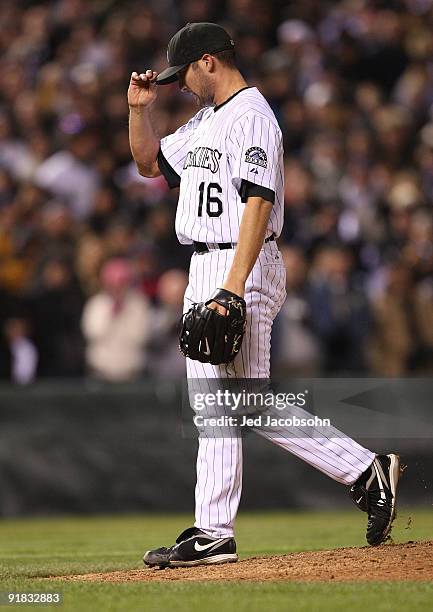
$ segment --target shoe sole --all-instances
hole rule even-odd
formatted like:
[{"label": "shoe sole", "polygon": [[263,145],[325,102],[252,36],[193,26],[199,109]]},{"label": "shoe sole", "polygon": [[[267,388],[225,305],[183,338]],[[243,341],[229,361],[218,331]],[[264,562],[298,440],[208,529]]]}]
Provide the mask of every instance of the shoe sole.
[{"label": "shoe sole", "polygon": [[238,556],[235,552],[234,554],[225,554],[213,555],[213,556],[195,560],[187,561],[171,561],[166,564],[160,564],[156,563],[154,564],[146,562],[143,558],[144,563],[149,567],[159,567],[163,568],[172,567],[188,567],[202,565],[208,565],[229,563],[233,563],[238,561]]},{"label": "shoe sole", "polygon": [[382,535],[381,539],[377,542],[369,545],[373,546],[377,546],[383,543],[389,534],[391,530],[393,521],[396,517],[396,504],[397,488],[400,476],[403,470],[402,466],[401,468],[400,456],[395,454],[390,454],[386,456],[388,456],[390,460],[389,474],[390,478],[390,484],[392,495],[392,509],[390,519],[386,528]]}]

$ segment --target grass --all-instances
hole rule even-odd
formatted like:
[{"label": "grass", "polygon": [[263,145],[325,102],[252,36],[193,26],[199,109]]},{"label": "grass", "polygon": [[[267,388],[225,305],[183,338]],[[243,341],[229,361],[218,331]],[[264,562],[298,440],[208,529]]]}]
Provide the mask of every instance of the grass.
[{"label": "grass", "polygon": [[[47,518],[0,520],[0,591],[35,591],[60,590],[64,596],[63,610],[129,611],[170,609],[206,612],[240,610],[267,612],[294,610],[364,610],[370,606],[378,611],[415,610],[431,610],[433,606],[433,585],[429,583],[319,583],[315,584],[293,583],[180,583],[148,584],[66,583],[58,580],[48,583],[39,579],[44,576],[61,576],[66,574],[141,568],[141,556],[144,549],[172,543],[180,531],[191,523],[191,517],[179,515],[145,515],[139,516]],[[364,545],[364,516],[355,509],[350,512],[321,512],[240,514],[237,526],[237,541],[241,556],[279,554],[294,551]],[[394,542],[433,538],[433,512],[422,510],[402,511],[393,531]],[[411,516],[410,529],[405,529]]]}]

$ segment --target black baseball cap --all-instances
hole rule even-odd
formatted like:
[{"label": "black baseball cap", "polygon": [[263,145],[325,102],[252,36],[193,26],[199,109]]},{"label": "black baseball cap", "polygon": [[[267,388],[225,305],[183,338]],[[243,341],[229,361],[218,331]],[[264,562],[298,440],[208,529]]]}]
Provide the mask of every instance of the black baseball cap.
[{"label": "black baseball cap", "polygon": [[189,23],[176,33],[171,39],[168,45],[167,56],[169,67],[159,74],[156,80],[157,84],[162,85],[174,82],[178,79],[178,72],[193,62],[198,60],[206,53],[213,54],[234,48],[234,42],[224,28],[214,23],[203,23]]}]

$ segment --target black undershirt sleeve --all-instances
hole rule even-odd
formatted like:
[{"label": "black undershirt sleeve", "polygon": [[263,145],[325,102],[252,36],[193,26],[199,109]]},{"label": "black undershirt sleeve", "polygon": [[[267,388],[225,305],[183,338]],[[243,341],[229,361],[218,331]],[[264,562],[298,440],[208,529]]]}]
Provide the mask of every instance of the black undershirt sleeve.
[{"label": "black undershirt sleeve", "polygon": [[180,187],[180,177],[175,171],[166,159],[163,154],[160,147],[157,157],[157,160],[160,171],[165,178],[170,188]]},{"label": "black undershirt sleeve", "polygon": [[248,197],[259,197],[274,204],[275,200],[275,192],[272,190],[243,179],[240,188],[239,193],[241,197],[241,201],[246,204]]}]

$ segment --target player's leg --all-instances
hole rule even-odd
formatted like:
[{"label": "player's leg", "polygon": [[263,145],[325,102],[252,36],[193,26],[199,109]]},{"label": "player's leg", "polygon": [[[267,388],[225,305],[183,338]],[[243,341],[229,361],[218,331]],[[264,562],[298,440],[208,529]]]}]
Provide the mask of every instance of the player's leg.
[{"label": "player's leg", "polygon": [[[237,428],[226,427],[223,431],[215,427],[210,429],[198,427],[199,433],[196,470],[197,476],[195,491],[195,527],[213,537],[219,538],[233,536],[233,525],[240,499],[242,487],[242,439]],[[217,287],[222,285],[231,264],[234,251],[226,250],[194,255],[191,262],[190,281],[185,296],[184,310],[188,310],[191,302],[206,301]],[[194,410],[195,403],[194,398],[196,393],[215,393],[220,385],[219,381],[231,375],[230,368],[224,365],[216,366],[187,359],[186,363],[190,404]]]},{"label": "player's leg", "polygon": [[[333,427],[329,427],[324,430],[319,430],[313,427],[284,428],[280,426],[276,427],[263,425],[266,419],[262,419],[262,426],[253,429],[260,435],[302,459],[335,480],[347,485],[352,485],[373,462],[375,454]],[[270,336],[272,325],[272,319],[269,315],[270,310],[252,309],[251,335],[250,344],[254,353],[267,360],[270,350]],[[271,417],[277,418],[295,416],[300,419],[313,416],[301,408],[289,406],[283,412],[275,411],[269,411]]]},{"label": "player's leg", "polygon": [[[349,493],[356,505],[363,511],[368,513],[368,520],[366,537],[369,544],[377,545],[383,542],[389,534],[396,511],[396,499],[397,487],[401,471],[399,456],[394,454],[378,455],[360,445],[355,441],[332,427],[320,429],[313,427],[270,427],[263,426],[256,428],[256,432],[310,464],[335,480],[350,486]],[[311,416],[300,408],[285,411],[284,418],[295,416],[299,419]],[[281,414],[272,416],[279,418]]]},{"label": "player's leg", "polygon": [[[368,512],[367,542],[374,545],[381,543],[389,533],[395,514],[396,490],[400,473],[399,458],[394,454],[378,456],[332,426],[319,430],[313,427],[301,428],[268,427],[262,426],[255,431],[274,443],[294,454],[337,481],[351,486],[350,492],[353,499],[361,509]],[[249,366],[252,377],[257,370],[253,365],[259,362],[264,370],[269,362],[270,338],[273,319],[281,304],[281,299],[275,282],[269,292],[269,283],[271,266],[262,266],[262,273],[259,300],[254,295],[256,288],[253,287],[250,313],[251,319],[249,327],[250,337],[247,347],[250,352]],[[299,418],[312,416],[304,411],[295,407],[291,409]]]},{"label": "player's leg", "polygon": [[300,458],[333,479],[343,484],[352,485],[374,461],[375,454],[332,426],[321,428],[310,426],[303,426],[265,425],[267,419],[281,421],[283,416],[285,420],[293,422],[297,417],[298,421],[311,419],[312,415],[301,408],[294,406],[287,406],[283,411],[267,410],[265,414],[260,427],[255,428],[255,432]]},{"label": "player's leg", "polygon": [[[196,469],[195,506],[195,526],[211,536],[219,538],[233,536],[233,525],[240,499],[242,487],[242,440],[239,428],[231,427],[201,426],[197,424],[199,434]],[[215,377],[215,368],[209,364],[203,364],[187,359],[188,382],[190,403],[193,408],[196,404],[194,399],[199,393],[201,397],[211,394],[215,396],[218,389],[221,385],[220,379]],[[203,411],[195,413],[203,417],[227,415],[223,406],[216,409],[212,408],[210,413]]]},{"label": "player's leg", "polygon": [[[170,566],[183,566],[224,563],[237,561],[236,544],[233,535],[233,524],[238,508],[242,485],[242,441],[236,430],[230,435],[218,436],[215,428],[209,434],[206,428],[198,427],[199,431],[197,462],[197,478],[195,491],[196,507],[195,525],[181,533],[174,545],[146,552],[143,559],[146,565],[163,567]],[[206,301],[215,289],[223,283],[233,254],[227,250],[197,255],[193,255],[190,268],[189,282],[185,295],[184,312],[189,309],[191,302]],[[195,394],[215,392],[219,379],[228,375],[224,366],[213,366],[186,359],[189,401],[192,408],[197,406]]]}]

